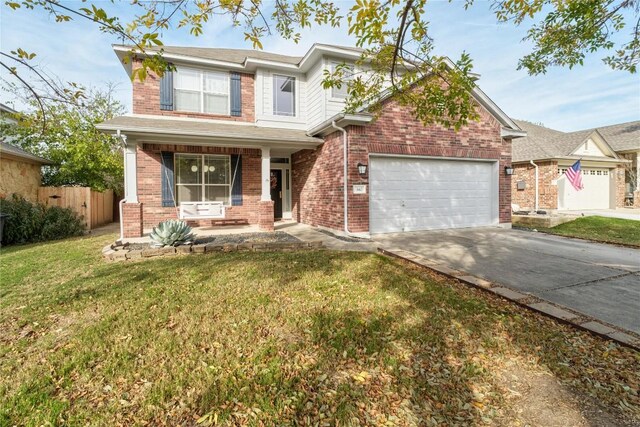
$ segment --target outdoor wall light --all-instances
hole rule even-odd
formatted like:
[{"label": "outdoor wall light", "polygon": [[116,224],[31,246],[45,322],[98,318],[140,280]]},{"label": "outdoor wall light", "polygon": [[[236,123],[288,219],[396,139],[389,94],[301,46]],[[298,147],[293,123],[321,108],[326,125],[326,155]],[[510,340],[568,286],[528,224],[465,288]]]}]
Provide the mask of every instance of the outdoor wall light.
[{"label": "outdoor wall light", "polygon": [[508,176],[513,175],[513,167],[509,166],[505,166],[504,170],[506,175]]},{"label": "outdoor wall light", "polygon": [[366,164],[358,163],[357,165],[358,173],[361,175],[365,175],[367,171],[367,166]]}]

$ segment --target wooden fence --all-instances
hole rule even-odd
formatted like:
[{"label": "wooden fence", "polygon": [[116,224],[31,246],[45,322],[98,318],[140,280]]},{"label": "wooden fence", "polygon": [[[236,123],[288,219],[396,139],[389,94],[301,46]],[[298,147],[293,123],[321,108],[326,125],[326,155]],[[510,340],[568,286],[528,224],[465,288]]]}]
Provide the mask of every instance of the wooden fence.
[{"label": "wooden fence", "polygon": [[113,222],[113,214],[114,198],[112,189],[101,192],[95,191],[88,187],[40,187],[38,191],[38,201],[49,206],[58,206],[72,209],[76,213],[84,217],[85,222],[89,230],[101,225]]}]

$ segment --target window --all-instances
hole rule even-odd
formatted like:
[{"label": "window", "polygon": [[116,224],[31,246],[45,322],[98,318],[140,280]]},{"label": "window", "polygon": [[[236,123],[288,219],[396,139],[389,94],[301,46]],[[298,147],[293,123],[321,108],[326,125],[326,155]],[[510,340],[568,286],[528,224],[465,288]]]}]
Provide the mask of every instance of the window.
[{"label": "window", "polygon": [[199,112],[224,115],[229,115],[229,74],[225,72],[206,71],[180,67],[176,73],[175,86],[175,94],[176,110],[190,112]]},{"label": "window", "polygon": [[231,176],[230,156],[190,154],[175,154],[175,174],[176,198],[179,205],[182,202],[211,201],[222,201],[226,205],[230,205]]},{"label": "window", "polygon": [[296,116],[295,105],[295,78],[281,75],[273,75],[273,115],[290,116]]},{"label": "window", "polygon": [[[336,87],[335,86],[331,88],[331,97],[338,99],[345,99],[348,95],[348,82],[352,79],[352,75],[353,71],[350,66],[342,67],[342,83],[340,88]],[[336,70],[336,68],[341,64],[337,62],[333,62],[331,65],[331,71],[333,74]]]}]

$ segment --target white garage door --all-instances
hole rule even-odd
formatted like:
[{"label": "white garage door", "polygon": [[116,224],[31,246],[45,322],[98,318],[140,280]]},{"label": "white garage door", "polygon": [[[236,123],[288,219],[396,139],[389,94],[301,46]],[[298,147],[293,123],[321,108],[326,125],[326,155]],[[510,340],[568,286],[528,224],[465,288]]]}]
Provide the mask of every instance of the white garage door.
[{"label": "white garage door", "polygon": [[497,169],[496,162],[486,162],[459,160],[444,160],[386,157],[371,157],[370,162],[370,233],[379,233],[482,226],[498,224],[497,179]]},{"label": "white garage door", "polygon": [[584,188],[577,192],[567,180],[564,174],[567,168],[561,168],[559,172],[562,174],[558,180],[558,209],[563,210],[609,209],[610,205],[611,172],[607,169],[582,169],[582,180]]}]

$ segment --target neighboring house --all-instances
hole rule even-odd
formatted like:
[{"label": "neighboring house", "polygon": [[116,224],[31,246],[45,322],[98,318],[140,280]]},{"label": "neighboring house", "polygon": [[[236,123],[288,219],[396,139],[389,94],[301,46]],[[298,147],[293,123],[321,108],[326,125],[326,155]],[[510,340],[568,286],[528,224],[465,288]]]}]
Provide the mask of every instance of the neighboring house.
[{"label": "neighboring house", "polygon": [[[372,233],[511,224],[511,181],[504,168],[511,165],[511,139],[525,133],[478,88],[472,93],[479,106],[480,119],[457,132],[438,125],[426,127],[414,119],[409,109],[390,99],[382,99],[382,112],[375,118],[365,111],[343,114],[346,89],[323,89],[323,72],[339,63],[353,64],[361,55],[361,49],[315,44],[302,58],[251,50],[207,48],[164,47],[164,58],[175,65],[176,71],[133,81],[133,113],[99,124],[99,130],[121,135],[126,142],[125,165],[124,236],[138,236],[164,219],[182,217],[202,226],[241,220],[273,231],[274,221],[282,218],[348,233]],[[140,58],[123,64],[129,75],[140,65]],[[120,60],[132,48],[117,45],[113,47]],[[223,211],[213,201],[224,205]]]},{"label": "neighboring house", "polygon": [[[41,184],[41,166],[51,164],[51,162],[43,158],[36,156],[21,149],[0,138],[0,198],[5,198],[14,194],[18,194],[31,201],[36,203],[38,196],[38,189]],[[16,121],[12,116],[18,112],[3,104],[0,104],[0,119],[4,123],[16,123]]]},{"label": "neighboring house", "polygon": [[[516,121],[520,128],[527,132],[527,136],[513,141],[513,158],[512,195],[513,203],[524,209],[568,210],[603,209],[621,207],[634,203],[640,207],[640,191],[638,179],[640,165],[638,161],[640,150],[640,121],[626,123],[581,131],[567,133],[551,129],[524,121]],[[583,189],[577,192],[566,179],[563,172],[578,160],[581,160]]]}]

